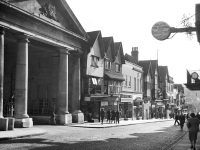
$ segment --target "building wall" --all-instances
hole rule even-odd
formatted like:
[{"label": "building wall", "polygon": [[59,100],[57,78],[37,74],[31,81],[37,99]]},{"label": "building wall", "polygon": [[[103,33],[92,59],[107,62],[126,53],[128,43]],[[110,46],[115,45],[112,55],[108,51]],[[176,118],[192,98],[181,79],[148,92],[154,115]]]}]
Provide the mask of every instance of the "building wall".
[{"label": "building wall", "polygon": [[[86,74],[92,76],[99,77],[103,77],[104,69],[104,60],[102,57],[101,59],[100,48],[98,40],[96,40],[92,48],[91,47],[89,54],[88,52],[87,61],[87,70]],[[99,58],[99,60],[97,64],[98,67],[91,66],[92,58],[92,56],[95,56]]]}]

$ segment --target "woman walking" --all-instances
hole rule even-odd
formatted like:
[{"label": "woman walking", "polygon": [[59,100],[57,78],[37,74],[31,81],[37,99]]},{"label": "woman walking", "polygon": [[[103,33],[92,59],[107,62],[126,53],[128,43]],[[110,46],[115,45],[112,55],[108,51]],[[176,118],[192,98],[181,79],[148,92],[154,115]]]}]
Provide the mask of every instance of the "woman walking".
[{"label": "woman walking", "polygon": [[195,145],[196,145],[197,135],[198,134],[200,121],[196,118],[194,113],[191,113],[191,118],[188,119],[187,125],[189,132],[189,139],[191,144],[191,148],[195,148],[193,149],[196,150]]}]

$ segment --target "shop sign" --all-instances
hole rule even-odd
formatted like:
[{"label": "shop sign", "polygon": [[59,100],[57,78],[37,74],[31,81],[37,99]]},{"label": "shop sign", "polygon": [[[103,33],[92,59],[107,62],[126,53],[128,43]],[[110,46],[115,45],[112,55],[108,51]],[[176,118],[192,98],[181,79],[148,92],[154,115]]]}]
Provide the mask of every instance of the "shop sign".
[{"label": "shop sign", "polygon": [[161,21],[156,23],[155,23],[152,28],[152,34],[156,39],[161,41],[166,39],[170,36],[171,32],[170,26],[166,23]]},{"label": "shop sign", "polygon": [[106,101],[102,101],[101,104],[101,106],[108,106],[108,102]]},{"label": "shop sign", "polygon": [[90,101],[92,99],[90,97],[86,97],[85,96],[84,101]]}]

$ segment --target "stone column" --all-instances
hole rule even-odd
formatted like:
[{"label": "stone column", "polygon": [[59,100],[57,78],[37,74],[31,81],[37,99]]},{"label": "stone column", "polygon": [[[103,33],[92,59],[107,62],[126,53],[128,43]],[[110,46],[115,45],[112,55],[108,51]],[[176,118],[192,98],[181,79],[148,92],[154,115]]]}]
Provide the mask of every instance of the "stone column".
[{"label": "stone column", "polygon": [[58,88],[58,92],[57,109],[57,123],[60,124],[68,124],[72,123],[72,115],[69,113],[68,108],[68,54],[67,49],[61,49],[60,52],[59,70]]},{"label": "stone column", "polygon": [[4,74],[4,30],[2,29],[0,29],[0,118],[3,118],[3,90]]},{"label": "stone column", "polygon": [[29,118],[29,117],[27,113],[28,93],[28,42],[29,42],[27,37],[25,36],[19,36],[18,47],[17,52],[16,71],[15,91],[15,113],[14,117],[16,118],[15,121],[16,128],[17,127],[32,127],[33,125],[32,118]]},{"label": "stone column", "polygon": [[75,56],[74,57],[75,61],[74,61],[72,81],[73,84],[72,89],[73,87],[72,92],[72,122],[77,123],[84,123],[84,116],[80,109],[81,90],[81,82],[80,65],[80,57],[81,56],[77,55]]}]

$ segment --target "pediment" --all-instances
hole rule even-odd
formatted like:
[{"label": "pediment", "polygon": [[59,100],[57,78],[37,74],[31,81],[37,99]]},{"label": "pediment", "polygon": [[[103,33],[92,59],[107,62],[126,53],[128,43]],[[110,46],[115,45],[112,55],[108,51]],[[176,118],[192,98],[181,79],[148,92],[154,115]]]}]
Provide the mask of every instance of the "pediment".
[{"label": "pediment", "polygon": [[39,16],[40,18],[50,22],[56,25],[58,25],[67,30],[77,34],[81,36],[86,37],[86,33],[82,26],[81,25],[65,0],[5,0],[8,2],[32,14],[33,15]]}]

